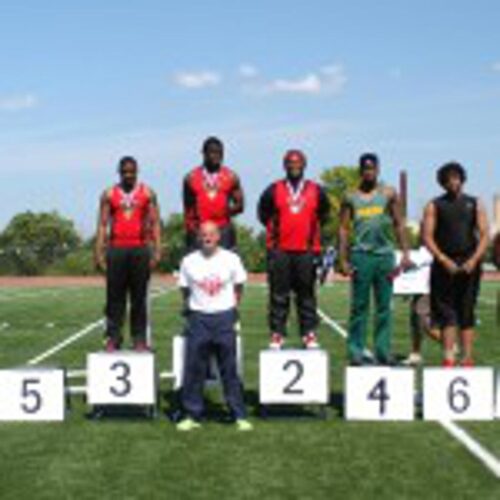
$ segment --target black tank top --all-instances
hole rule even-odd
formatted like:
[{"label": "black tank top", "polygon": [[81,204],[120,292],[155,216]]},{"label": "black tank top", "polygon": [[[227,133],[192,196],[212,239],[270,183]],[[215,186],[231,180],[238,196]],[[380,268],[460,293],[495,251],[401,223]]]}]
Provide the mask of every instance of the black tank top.
[{"label": "black tank top", "polygon": [[464,260],[470,257],[476,250],[478,243],[477,218],[477,199],[473,197],[463,194],[456,199],[446,194],[434,200],[434,205],[436,209],[436,217],[435,240],[441,251],[450,257],[459,260]]}]

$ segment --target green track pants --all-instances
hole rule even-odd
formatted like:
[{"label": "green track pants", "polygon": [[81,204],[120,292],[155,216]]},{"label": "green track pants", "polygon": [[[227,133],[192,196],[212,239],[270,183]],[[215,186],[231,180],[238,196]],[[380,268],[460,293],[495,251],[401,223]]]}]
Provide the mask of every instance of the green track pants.
[{"label": "green track pants", "polygon": [[375,301],[375,328],[374,335],[375,355],[378,360],[383,362],[389,358],[391,349],[392,327],[392,313],[391,308],[392,302],[393,286],[391,274],[395,266],[394,254],[377,255],[368,253],[356,252],[352,254],[351,263],[355,271],[352,282],[351,297],[351,308],[348,343],[348,354],[351,361],[358,361],[362,359],[366,343],[368,317],[369,315],[371,290],[373,289]]}]

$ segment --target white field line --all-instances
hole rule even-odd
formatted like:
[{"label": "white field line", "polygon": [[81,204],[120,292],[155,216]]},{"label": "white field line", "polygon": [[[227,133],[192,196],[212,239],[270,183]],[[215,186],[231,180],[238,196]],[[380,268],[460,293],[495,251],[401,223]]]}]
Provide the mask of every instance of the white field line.
[{"label": "white field line", "polygon": [[[451,435],[457,440],[492,473],[498,478],[500,478],[500,461],[469,434],[463,429],[453,422],[441,420],[437,422]],[[347,331],[331,318],[318,308],[318,313],[322,320],[333,329],[346,339],[347,336]]]},{"label": "white field line", "polygon": [[[96,329],[98,327],[104,324],[106,318],[102,318],[91,323],[80,330],[74,333],[62,341],[26,362],[29,366],[36,365],[80,339]],[[165,288],[151,295],[151,300],[153,300],[168,293],[174,289],[172,288]]]},{"label": "white field line", "polygon": [[345,339],[348,337],[348,331],[337,322],[330,317],[320,309],[318,307],[317,312],[319,316],[320,316],[321,320],[329,326],[335,331],[339,334]]},{"label": "white field line", "polygon": [[484,447],[463,429],[453,422],[441,420],[437,422],[451,435],[456,439],[495,476],[500,479],[500,460]]}]

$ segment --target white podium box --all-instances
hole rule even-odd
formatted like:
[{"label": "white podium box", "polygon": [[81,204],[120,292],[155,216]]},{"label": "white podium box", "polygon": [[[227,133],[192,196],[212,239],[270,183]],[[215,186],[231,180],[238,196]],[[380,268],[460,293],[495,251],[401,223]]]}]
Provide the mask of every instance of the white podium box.
[{"label": "white podium box", "polygon": [[414,396],[415,374],[412,368],[373,367],[347,367],[345,381],[345,419],[350,420],[381,421],[414,421]]},{"label": "white podium box", "polygon": [[155,405],[157,397],[157,384],[154,357],[153,353],[138,353],[131,351],[122,351],[114,353],[101,352],[87,354],[87,400],[90,405]]},{"label": "white podium box", "polygon": [[[181,335],[173,336],[172,345],[172,349],[174,384],[174,389],[178,390],[182,385],[184,370],[184,366],[186,338]],[[220,383],[220,376],[216,360],[214,354],[210,358],[206,384],[211,385]],[[236,339],[237,345],[237,368],[238,374],[241,379],[243,378],[243,345],[241,336],[238,335]]]},{"label": "white podium box", "polygon": [[487,367],[480,367],[476,368],[425,368],[423,376],[423,386],[424,398],[423,402],[424,414],[424,420],[492,420],[494,416],[494,369]]},{"label": "white podium box", "polygon": [[58,368],[27,367],[21,368],[0,370],[0,421],[63,421],[65,416],[65,377],[64,370]]},{"label": "white podium box", "polygon": [[304,350],[294,349],[274,350],[268,349],[260,352],[259,375],[259,393],[260,403],[264,405],[279,404],[290,404],[294,405],[307,404],[327,404],[329,400],[329,357],[326,351],[318,349]]}]

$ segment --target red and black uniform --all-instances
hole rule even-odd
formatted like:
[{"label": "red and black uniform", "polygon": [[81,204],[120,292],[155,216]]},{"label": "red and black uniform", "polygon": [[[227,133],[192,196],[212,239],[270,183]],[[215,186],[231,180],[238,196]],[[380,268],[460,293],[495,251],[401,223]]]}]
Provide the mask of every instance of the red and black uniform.
[{"label": "red and black uniform", "polygon": [[266,226],[268,257],[268,279],[270,287],[269,325],[272,332],[286,335],[286,325],[290,304],[290,293],[294,291],[299,320],[301,337],[314,331],[318,323],[315,292],[316,261],[321,251],[321,226],[327,219],[330,208],[330,202],[324,190],[315,182],[303,179],[294,185],[289,180],[280,180],[269,186],[261,196],[258,207],[259,220]]},{"label": "red and black uniform", "polygon": [[203,166],[195,167],[185,178],[183,191],[184,217],[186,236],[186,245],[189,250],[197,249],[197,233],[202,223],[209,221],[215,222],[221,230],[221,246],[228,249],[233,249],[236,244],[236,237],[234,228],[231,222],[232,217],[243,211],[243,194],[238,176],[227,167],[223,166],[211,173]]},{"label": "red and black uniform", "polygon": [[147,294],[150,275],[150,263],[151,255],[150,250],[152,195],[151,190],[143,184],[138,184],[131,192],[125,192],[120,185],[116,185],[106,193],[110,214],[110,226],[107,255],[107,302],[106,307],[107,329],[107,336],[114,339],[117,343],[121,344],[121,332],[126,310],[127,296],[130,296],[130,315],[131,335],[135,341],[145,341],[147,325]]}]

